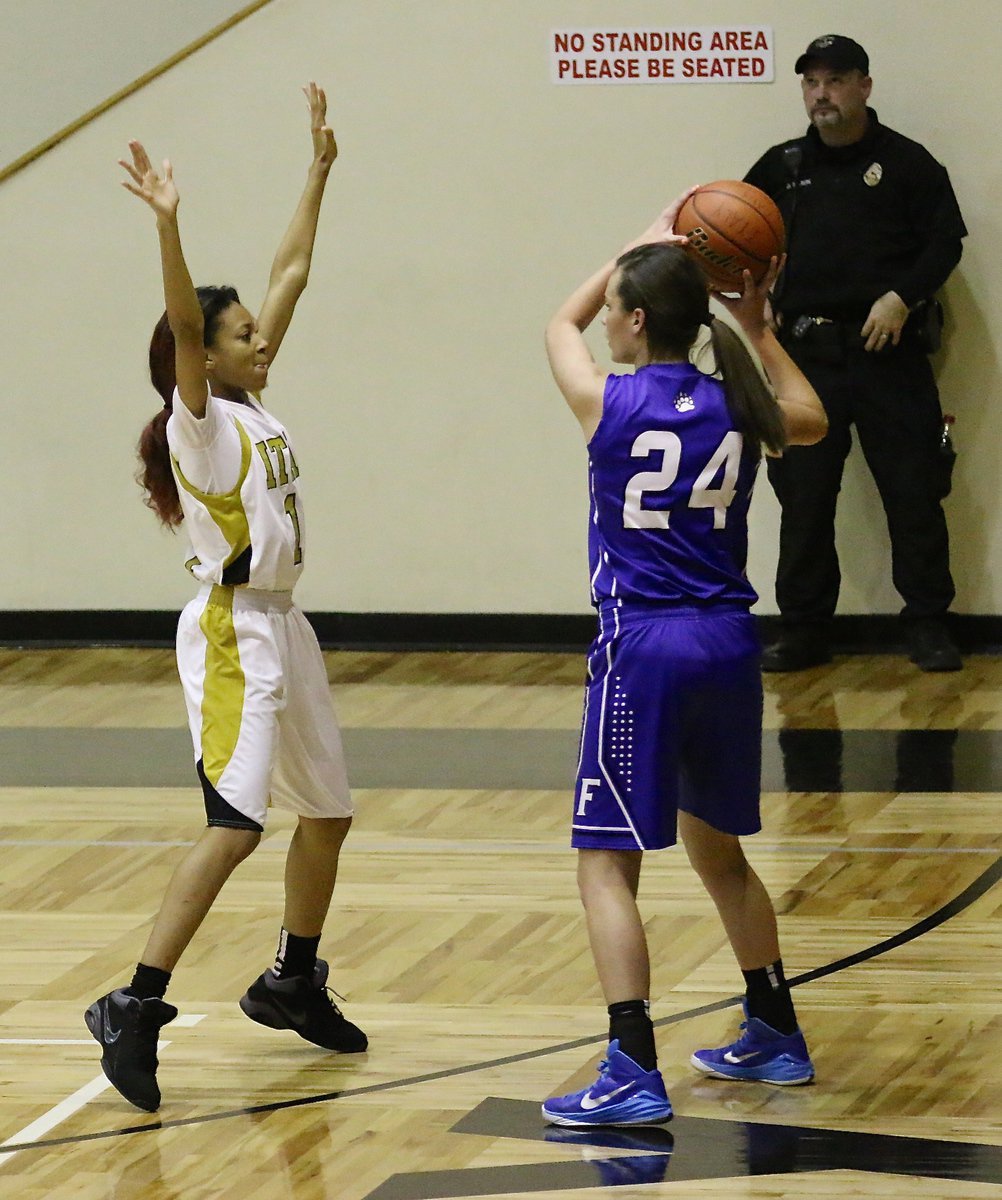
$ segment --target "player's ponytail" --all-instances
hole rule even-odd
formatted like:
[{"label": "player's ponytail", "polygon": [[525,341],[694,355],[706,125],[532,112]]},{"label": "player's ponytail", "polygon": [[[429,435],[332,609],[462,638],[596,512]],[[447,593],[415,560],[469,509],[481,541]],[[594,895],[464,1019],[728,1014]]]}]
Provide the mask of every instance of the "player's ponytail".
[{"label": "player's ponytail", "polygon": [[781,410],[773,394],[760,373],[743,341],[731,327],[722,321],[715,319],[710,322],[712,347],[717,367],[723,379],[728,409],[737,427],[746,437],[774,454],[780,454],[788,444]]},{"label": "player's ponytail", "polygon": [[166,404],[144,427],[139,438],[138,453],[141,465],[136,478],[144,492],[144,501],[154,512],[163,524],[169,528],[175,528],[182,522],[183,516],[178,491],[171,467],[166,427],[171,411]]},{"label": "player's ponytail", "polygon": [[[140,464],[137,480],[144,491],[144,502],[153,510],[164,525],[172,529],[181,524],[184,517],[172,468],[166,430],[167,422],[171,414],[176,383],[176,350],[174,337],[165,312],[158,321],[151,337],[149,352],[150,379],[165,405],[142,430],[137,448]],[[236,290],[229,286],[207,286],[196,289],[204,320],[204,345],[211,347],[218,328],[221,315],[230,304],[240,302]]]}]

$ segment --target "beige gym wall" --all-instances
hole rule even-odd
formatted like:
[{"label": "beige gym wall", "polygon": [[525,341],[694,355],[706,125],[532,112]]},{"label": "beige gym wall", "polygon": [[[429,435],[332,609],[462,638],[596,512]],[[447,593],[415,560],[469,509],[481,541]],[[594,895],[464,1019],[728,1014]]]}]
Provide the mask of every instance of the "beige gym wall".
[{"label": "beige gym wall", "polygon": [[[162,308],[155,232],[150,212],[120,188],[117,160],[131,137],[143,138],[155,159],[171,156],[182,197],[182,234],[197,282],[234,282],[252,308],[261,302],[271,257],[299,195],[310,147],[301,83],[313,77],[326,85],[341,155],[330,180],[310,285],[278,362],[267,397],[295,437],[309,513],[308,566],[298,593],[304,608],[324,611],[585,612],[585,457],[577,429],[549,379],[541,346],[544,320],[570,289],[638,231],[673,193],[689,183],[742,174],[762,150],[806,127],[792,62],[809,40],[836,24],[870,51],[875,105],[885,122],[922,142],[948,166],[970,231],[963,262],[946,289],[949,342],[938,359],[945,407],[957,414],[958,478],[948,505],[960,612],[1002,614],[1002,541],[997,504],[1002,287],[997,66],[1002,48],[998,0],[968,0],[963,15],[931,0],[881,5],[855,0],[837,6],[793,0],[706,0],[689,5],[637,0],[275,0],[0,184],[0,319],[5,330],[0,608],[178,608],[190,594],[182,539],[159,533],[132,480],[134,439],[158,403],[144,375],[148,332]],[[769,24],[777,36],[774,83],[557,87],[550,82],[547,50],[551,28]],[[840,512],[844,612],[895,612],[882,516],[873,486],[854,454]],[[770,613],[778,520],[775,503],[763,477],[753,507],[750,572]],[[33,5],[17,4],[17,21],[33,21]]]}]

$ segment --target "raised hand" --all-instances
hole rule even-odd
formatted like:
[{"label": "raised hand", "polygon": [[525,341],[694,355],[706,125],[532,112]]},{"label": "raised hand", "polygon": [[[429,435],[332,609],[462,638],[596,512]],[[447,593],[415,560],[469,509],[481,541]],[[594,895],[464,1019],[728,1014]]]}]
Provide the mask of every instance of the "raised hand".
[{"label": "raised hand", "polygon": [[674,199],[655,219],[645,232],[629,244],[630,248],[653,243],[674,244],[684,246],[688,244],[688,237],[674,233],[675,222],[685,202],[697,189],[697,185],[687,189]]},{"label": "raised hand", "polygon": [[761,334],[770,325],[769,295],[785,262],[785,255],[781,258],[771,257],[769,268],[759,283],[755,283],[750,272],[746,268],[742,273],[742,293],[736,296],[726,295],[714,289],[713,294],[731,313],[745,332],[751,337]]},{"label": "raised hand", "polygon": [[337,157],[338,149],[332,130],[326,123],[326,96],[324,90],[312,81],[302,89],[309,103],[311,128],[315,164],[328,169]]},{"label": "raised hand", "polygon": [[173,180],[171,163],[164,159],[162,178],[155,170],[144,147],[137,141],[130,141],[129,146],[132,157],[132,164],[123,159],[118,160],[133,182],[122,181],[122,186],[149,205],[159,218],[171,218],[175,215],[179,202],[179,195]]}]

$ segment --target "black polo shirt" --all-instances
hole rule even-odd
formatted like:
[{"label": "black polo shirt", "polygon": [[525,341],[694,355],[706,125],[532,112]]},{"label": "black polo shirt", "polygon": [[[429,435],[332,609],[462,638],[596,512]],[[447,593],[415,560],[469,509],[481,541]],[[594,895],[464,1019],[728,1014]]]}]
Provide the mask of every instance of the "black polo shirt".
[{"label": "black polo shirt", "polygon": [[961,258],[963,238],[967,232],[947,171],[920,144],[879,123],[876,112],[868,108],[869,126],[862,140],[845,147],[826,147],[812,125],[805,137],[771,147],[746,174],[746,180],[771,196],[779,206],[787,226],[788,264],[778,290],[777,308],[786,317],[804,314],[863,321],[876,298],[893,289],[909,307],[937,292]]}]

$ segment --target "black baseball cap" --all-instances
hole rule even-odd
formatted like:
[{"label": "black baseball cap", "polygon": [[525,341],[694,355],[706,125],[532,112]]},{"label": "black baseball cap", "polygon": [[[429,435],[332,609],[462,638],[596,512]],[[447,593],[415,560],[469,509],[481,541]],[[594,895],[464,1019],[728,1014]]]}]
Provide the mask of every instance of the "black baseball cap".
[{"label": "black baseball cap", "polygon": [[836,70],[857,69],[865,75],[869,75],[869,61],[867,53],[862,46],[851,38],[835,34],[827,34],[814,39],[795,62],[795,74],[802,74],[809,63],[815,61]]}]

